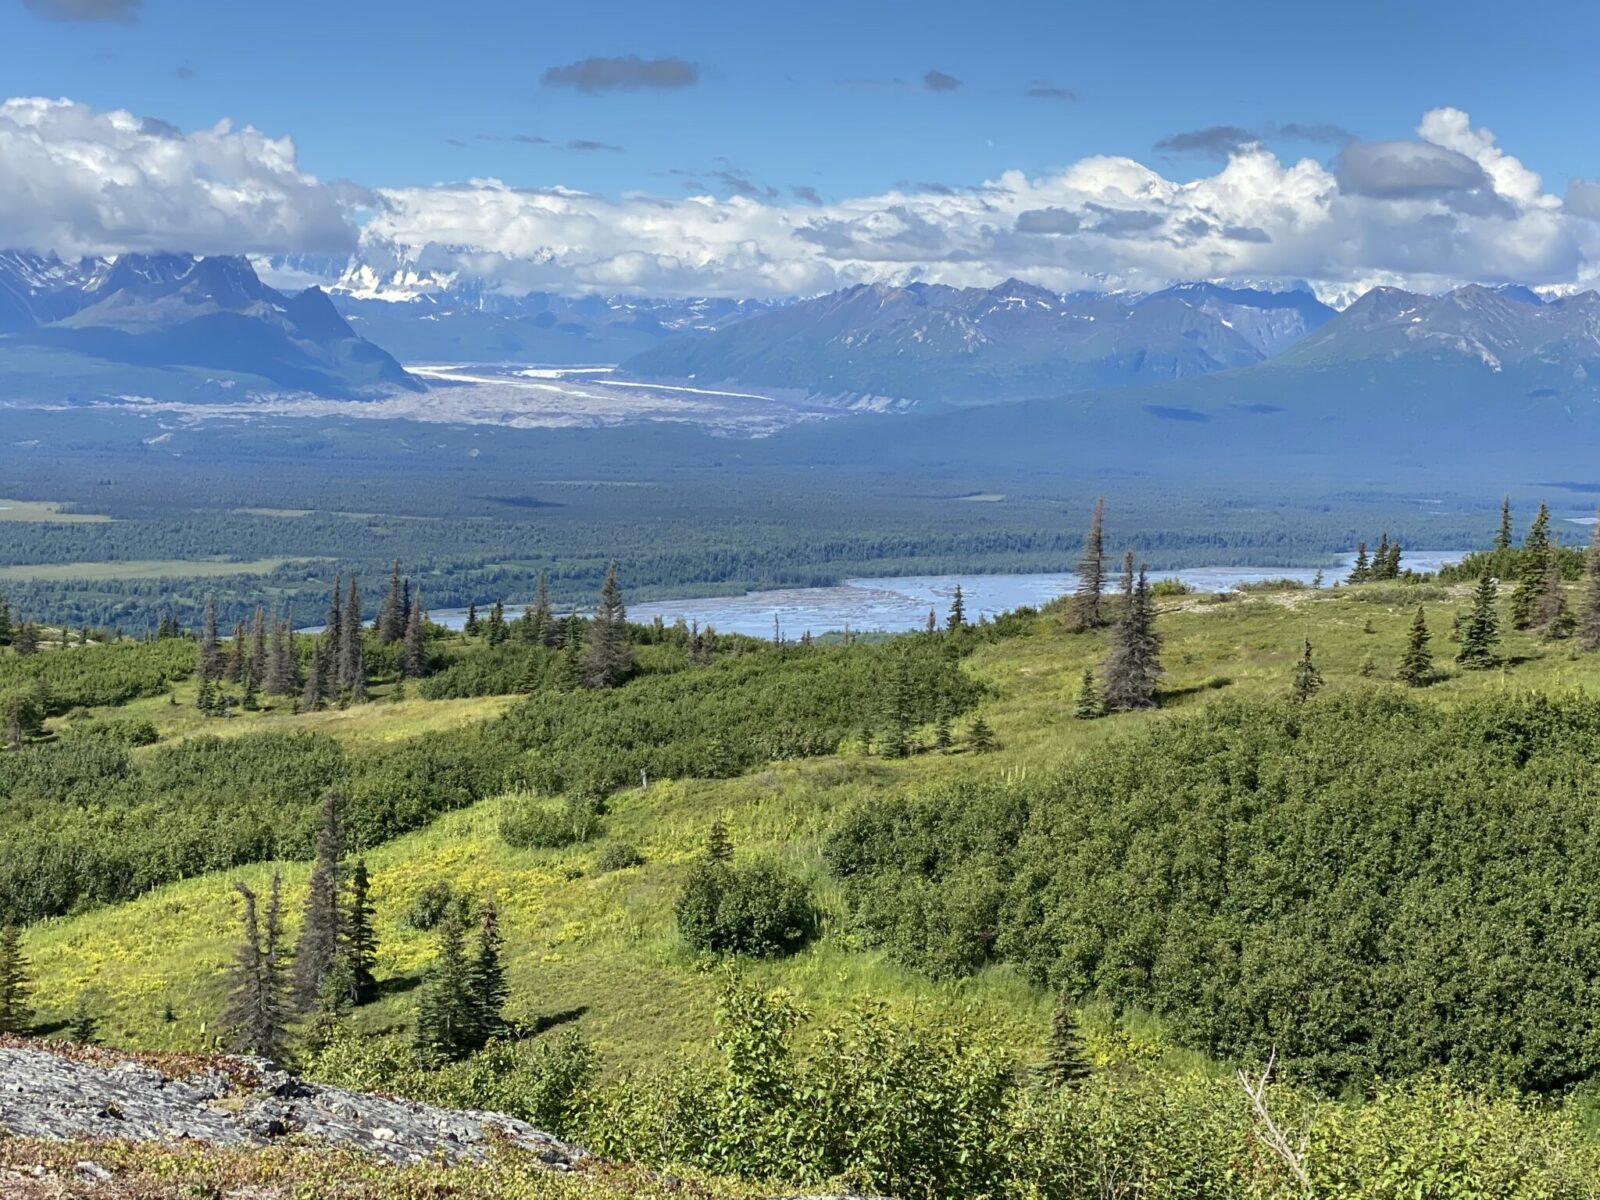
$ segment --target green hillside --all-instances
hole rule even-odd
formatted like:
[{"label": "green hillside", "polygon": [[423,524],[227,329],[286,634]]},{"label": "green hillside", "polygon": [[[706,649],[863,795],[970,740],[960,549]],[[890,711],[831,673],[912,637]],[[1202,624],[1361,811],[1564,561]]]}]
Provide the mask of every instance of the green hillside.
[{"label": "green hillside", "polygon": [[[1558,840],[1530,814],[1571,821],[1600,750],[1600,656],[1534,633],[1506,631],[1495,670],[1457,668],[1453,621],[1471,606],[1473,586],[1408,579],[1314,591],[1298,587],[1159,598],[1160,707],[1085,721],[1074,716],[1083,674],[1104,662],[1111,631],[1072,632],[1067,602],[980,628],[849,645],[776,647],[729,638],[701,658],[673,631],[633,630],[639,674],[611,692],[562,690],[559,649],[433,631],[431,677],[399,684],[388,648],[369,644],[369,700],[300,714],[286,697],[220,719],[197,712],[192,639],[51,649],[27,659],[0,654],[0,697],[45,680],[45,718],[20,753],[0,756],[11,842],[0,863],[24,918],[37,1032],[64,1034],[87,1011],[105,1043],[152,1049],[222,1048],[227,969],[239,942],[237,880],[263,896],[281,871],[289,939],[299,932],[318,797],[330,785],[346,795],[347,826],[372,878],[379,991],[340,1022],[333,1052],[299,1048],[312,1072],[458,1102],[518,1104],[617,1156],[754,1179],[835,1178],[830,1161],[784,1151],[743,1159],[651,1122],[714,1081],[748,1014],[801,1011],[794,1071],[874,1037],[908,1037],[936,1070],[985,1071],[974,1054],[1031,1064],[1045,1056],[1057,986],[1074,996],[1093,1084],[1069,1102],[1085,1130],[1170,1142],[1143,1167],[1172,1195],[1296,1195],[1269,1155],[1250,1168],[1213,1161],[1254,1138],[1235,1068],[1258,1070],[1276,1048],[1289,1074],[1272,1101],[1314,1123],[1326,1172],[1375,1172],[1395,1122],[1415,1124],[1411,1169],[1435,1171],[1465,1121],[1481,1140],[1468,1161],[1450,1160],[1470,1191],[1539,1142],[1545,1194],[1564,1195],[1599,1150],[1580,1132],[1592,1093],[1587,1030],[1573,1026],[1516,1062],[1494,1049],[1521,1032],[1480,1028],[1433,1050],[1418,1025],[1391,1029],[1389,1059],[1326,1054],[1334,996],[1257,1016],[1220,961],[1209,997],[1040,968],[1020,946],[1052,931],[1062,909],[1017,923],[1028,869],[1087,835],[1138,875],[1180,880],[1192,850],[1163,842],[1161,806],[1140,815],[1113,798],[1159,756],[1170,756],[1173,804],[1205,804],[1194,780],[1270,767],[1273,737],[1305,739],[1283,762],[1374,751],[1386,729],[1407,740],[1351,776],[1373,781],[1376,814],[1403,763],[1422,782],[1393,798],[1436,826],[1434,844],[1495,859],[1484,871],[1519,870],[1477,836],[1481,821],[1427,805],[1428,787],[1482,788],[1509,770],[1504,831],[1565,854],[1572,888],[1600,875],[1600,853],[1576,825]],[[440,933],[419,928],[419,902],[442,887],[499,910],[510,1018],[526,1037],[513,1081],[531,1079],[574,1044],[593,1057],[593,1079],[577,1109],[543,1109],[484,1065],[424,1078],[403,1071]],[[727,826],[736,864],[772,859],[804,881],[823,917],[820,935],[789,957],[715,959],[686,945],[673,911],[717,821]],[[1063,1133],[1028,1102],[984,1135],[982,1187],[1007,1195],[1080,1195],[1062,1183],[997,1179],[1040,1171],[1039,1148]],[[149,881],[132,889],[84,875],[77,893],[33,887],[28,865],[70,843],[85,861]],[[1121,851],[1109,826],[1066,834],[1058,799],[1089,778],[1110,819],[1146,822]],[[927,1178],[887,1166],[861,1179],[906,1194],[968,1194],[977,1177],[930,1165]],[[1424,606],[1439,678],[1417,690],[1394,681],[1418,604]],[[579,840],[543,849],[524,830],[599,796]],[[1295,843],[1236,807],[1226,820],[1290,863]],[[1315,913],[1268,871],[1256,883],[1291,922]],[[1324,687],[1302,705],[1289,697],[1308,638]],[[1181,1184],[1175,1138],[1213,1165],[1205,1180]],[[1481,738],[1520,738],[1517,761],[1471,758]],[[1122,888],[1089,857],[1052,876]],[[1489,896],[1478,916],[1485,931],[1510,930],[1505,902]],[[141,841],[199,827],[192,855]],[[1358,834],[1321,851],[1357,872]],[[1290,935],[1240,911],[1238,937]],[[1545,950],[1532,941],[1499,947],[1534,969]],[[1313,967],[1285,962],[1280,1006]],[[959,1032],[960,1050],[924,1041],[935,1028]],[[998,746],[982,754],[971,743],[980,718]],[[1549,881],[1529,875],[1520,886],[1537,903]],[[425,763],[460,762],[444,785]],[[1366,901],[1386,921],[1387,883]],[[1439,868],[1464,881],[1480,870],[1458,862]],[[1083,890],[1045,902],[1087,907]],[[1000,923],[963,943],[972,921]],[[911,873],[895,865],[915,837]],[[1559,1021],[1553,1010],[1505,1020]],[[1541,1094],[1524,1105],[1507,1084]],[[1308,832],[1325,817],[1301,807]],[[120,828],[124,848],[96,840]]]}]

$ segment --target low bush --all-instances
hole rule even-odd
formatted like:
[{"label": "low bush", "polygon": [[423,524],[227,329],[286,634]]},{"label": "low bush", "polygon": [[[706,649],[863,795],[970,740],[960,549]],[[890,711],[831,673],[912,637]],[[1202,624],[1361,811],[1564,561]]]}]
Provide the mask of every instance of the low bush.
[{"label": "low bush", "polygon": [[769,957],[793,953],[815,937],[820,919],[808,887],[780,866],[762,859],[739,865],[702,860],[691,868],[674,907],[680,934],[692,948],[707,953]]}]

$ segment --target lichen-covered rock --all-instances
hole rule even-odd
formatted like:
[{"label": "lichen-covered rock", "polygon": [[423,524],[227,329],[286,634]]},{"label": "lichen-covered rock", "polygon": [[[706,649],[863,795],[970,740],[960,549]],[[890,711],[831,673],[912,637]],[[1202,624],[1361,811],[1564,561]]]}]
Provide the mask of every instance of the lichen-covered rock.
[{"label": "lichen-covered rock", "polygon": [[0,1046],[0,1132],[20,1137],[65,1140],[89,1137],[149,1141],[189,1140],[224,1146],[264,1145],[288,1137],[299,1137],[367,1153],[394,1162],[483,1160],[492,1143],[523,1150],[551,1169],[565,1170],[589,1157],[586,1152],[503,1114],[448,1109],[317,1085],[297,1078],[257,1060],[218,1060],[218,1067],[175,1078],[136,1060],[107,1066],[103,1061],[78,1061],[44,1049]]}]

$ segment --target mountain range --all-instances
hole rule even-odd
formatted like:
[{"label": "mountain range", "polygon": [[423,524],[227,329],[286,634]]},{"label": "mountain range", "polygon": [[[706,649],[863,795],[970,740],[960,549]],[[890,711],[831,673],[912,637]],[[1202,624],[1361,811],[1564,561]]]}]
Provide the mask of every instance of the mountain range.
[{"label": "mountain range", "polygon": [[0,252],[0,379],[13,397],[29,398],[121,393],[153,394],[164,398],[228,397],[266,390],[306,392],[329,397],[351,398],[422,387],[392,356],[354,331],[320,289],[311,287],[289,297],[263,284],[246,258],[132,254],[68,263],[52,257]]},{"label": "mountain range", "polygon": [[777,302],[715,298],[668,299],[626,296],[565,296],[544,291],[512,292],[490,281],[427,268],[380,246],[355,256],[272,256],[257,264],[268,279],[323,288],[353,327],[378,344],[392,347],[409,363],[536,363],[548,365],[610,365],[655,347],[675,337],[705,334],[775,307]]},{"label": "mountain range", "polygon": [[1329,322],[1336,313],[1305,291],[1278,292],[1191,283],[1146,295],[1076,293],[1063,296],[1012,278],[993,288],[956,288],[940,285],[862,285],[753,316],[698,337],[681,337],[624,361],[621,369],[640,378],[691,378],[702,384],[801,388],[828,395],[872,395],[960,405],[981,404],[1206,375],[1261,364]]}]

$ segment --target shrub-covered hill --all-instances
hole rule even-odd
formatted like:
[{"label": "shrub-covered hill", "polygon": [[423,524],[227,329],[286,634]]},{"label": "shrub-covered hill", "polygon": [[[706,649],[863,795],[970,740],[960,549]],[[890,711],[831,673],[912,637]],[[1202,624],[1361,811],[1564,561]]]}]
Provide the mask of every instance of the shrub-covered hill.
[{"label": "shrub-covered hill", "polygon": [[[379,990],[345,1018],[334,1055],[303,1051],[334,1076],[435,1097],[409,1049],[443,937],[425,916],[462,898],[497,904],[510,1016],[528,1040],[435,1073],[473,1104],[531,1104],[570,1033],[592,1058],[583,1128],[603,1153],[788,1184],[827,1179],[839,1129],[904,1145],[925,1113],[912,1096],[960,1095],[968,1157],[914,1186],[884,1168],[890,1194],[1080,1197],[1128,1186],[1175,1197],[1299,1195],[1264,1151],[1233,1066],[1258,1070],[1275,1048],[1291,1079],[1272,1101],[1290,1129],[1312,1119],[1316,1195],[1516,1195],[1510,1178],[1538,1178],[1533,1195],[1583,1195],[1594,1145],[1582,1131],[1595,1089],[1586,996],[1592,858],[1583,790],[1594,773],[1600,662],[1575,643],[1506,631],[1496,670],[1458,668],[1450,628],[1471,603],[1470,588],[1395,582],[1322,593],[1288,589],[1226,600],[1174,594],[1159,601],[1164,674],[1155,711],[1077,718],[1082,673],[1105,659],[1106,632],[1072,632],[1058,609],[956,637],[920,635],[872,646],[767,649],[644,673],[615,689],[499,699],[507,718],[455,726],[466,698],[394,700],[380,681],[373,703],[291,717],[281,710],[208,723],[159,696],[88,712],[83,725],[145,714],[160,739],[124,755],[131,776],[242,741],[303,738],[343,774],[351,831],[371,873]],[[85,1009],[111,1042],[177,1048],[214,1043],[239,927],[234,878],[262,893],[282,869],[288,943],[301,933],[315,795],[277,802],[301,824],[290,862],[240,861],[27,928],[37,1028],[66,1030]],[[773,859],[807,887],[824,915],[820,935],[788,958],[716,961],[686,946],[672,908],[722,821],[736,865]],[[1090,1085],[1044,1106],[1024,1070],[1045,1055],[1056,987],[1075,1001]],[[503,753],[525,774],[432,808],[428,761],[494,762]],[[1420,601],[1439,667],[1431,687],[1405,690],[1394,680]],[[783,992],[758,1028],[717,1016],[726,975]],[[822,1104],[839,1118],[802,1146],[777,1134]],[[1324,687],[1302,703],[1289,699],[1308,636]],[[893,1085],[906,1096],[864,1120],[861,1095]],[[969,705],[941,750],[939,697]],[[62,792],[55,801],[92,829],[95,805]],[[969,734],[981,716],[998,749],[976,753]],[[821,729],[822,742],[791,751],[777,737]],[[446,650],[465,664],[485,650],[462,640]],[[416,768],[383,775],[384,752]],[[36,790],[29,811],[50,816],[52,800]],[[457,737],[480,750],[447,760]],[[46,728],[65,746],[66,715]],[[399,811],[413,823],[369,824]]]}]

